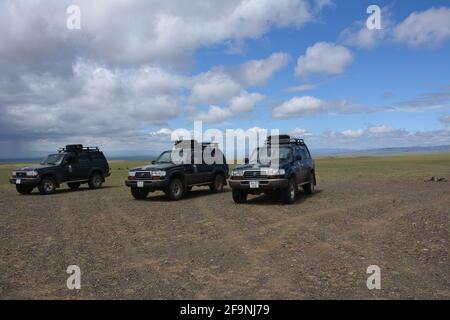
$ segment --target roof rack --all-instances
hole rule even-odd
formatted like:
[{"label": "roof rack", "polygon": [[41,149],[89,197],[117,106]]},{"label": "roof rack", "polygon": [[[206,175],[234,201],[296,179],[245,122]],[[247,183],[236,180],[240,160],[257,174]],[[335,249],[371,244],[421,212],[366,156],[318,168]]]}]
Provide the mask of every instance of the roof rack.
[{"label": "roof rack", "polygon": [[65,152],[99,152],[100,150],[98,146],[93,146],[85,147],[84,148],[82,144],[77,144],[73,145],[67,145],[63,148],[61,148],[57,151],[60,153]]},{"label": "roof rack", "polygon": [[[176,141],[175,141],[174,145],[177,146],[180,144],[190,145],[192,147],[195,145],[200,145],[200,143],[196,140],[178,140]],[[203,142],[201,143],[202,147],[213,146],[213,147],[217,147],[220,145],[216,142]]]},{"label": "roof rack", "polygon": [[305,144],[303,139],[297,138],[292,138],[288,135],[280,135],[278,136],[269,136],[266,141],[266,144],[270,145],[271,143],[272,145],[272,140],[278,140],[278,144],[290,144],[303,145]]}]

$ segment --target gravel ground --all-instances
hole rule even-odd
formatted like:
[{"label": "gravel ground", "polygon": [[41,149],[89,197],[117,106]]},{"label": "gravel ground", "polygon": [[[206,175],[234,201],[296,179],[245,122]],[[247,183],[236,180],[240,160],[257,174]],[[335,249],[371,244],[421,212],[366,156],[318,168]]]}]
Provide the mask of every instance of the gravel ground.
[{"label": "gravel ground", "polygon": [[[319,177],[318,191],[308,197],[301,193],[298,201],[292,206],[281,205],[278,200],[267,196],[251,196],[248,204],[237,205],[232,202],[230,188],[221,194],[210,194],[208,188],[197,188],[186,198],[177,202],[168,202],[160,192],[154,193],[146,201],[136,201],[120,183],[107,183],[103,189],[91,191],[84,188],[74,192],[64,189],[51,196],[41,196],[36,193],[28,196],[17,195],[13,187],[1,189],[0,208],[0,299],[47,299],[253,299],[345,299],[450,298],[449,239],[450,183],[436,183],[419,180],[391,179],[372,181],[365,179],[325,179]],[[73,264],[78,265],[82,271],[81,290],[68,290],[66,286],[66,267]],[[370,264],[381,267],[381,290],[368,290],[366,269]]]}]

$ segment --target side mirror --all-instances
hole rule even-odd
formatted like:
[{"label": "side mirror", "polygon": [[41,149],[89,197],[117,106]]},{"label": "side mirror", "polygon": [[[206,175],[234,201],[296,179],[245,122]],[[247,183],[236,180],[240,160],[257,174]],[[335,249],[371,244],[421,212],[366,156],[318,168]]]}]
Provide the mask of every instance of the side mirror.
[{"label": "side mirror", "polygon": [[302,159],[301,155],[297,155],[295,158],[296,161],[301,161]]},{"label": "side mirror", "polygon": [[244,163],[247,164],[249,163],[249,159],[247,156],[244,160]]},{"label": "side mirror", "polygon": [[152,160],[151,163],[151,164],[155,164],[156,162],[156,160]]}]

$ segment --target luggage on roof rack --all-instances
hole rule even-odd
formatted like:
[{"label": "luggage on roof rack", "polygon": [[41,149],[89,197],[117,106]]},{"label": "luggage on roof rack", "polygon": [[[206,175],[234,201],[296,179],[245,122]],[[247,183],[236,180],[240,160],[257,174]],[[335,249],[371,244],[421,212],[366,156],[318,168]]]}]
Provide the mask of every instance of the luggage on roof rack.
[{"label": "luggage on roof rack", "polygon": [[75,144],[71,145],[67,145],[63,148],[59,149],[58,152],[100,152],[99,147],[95,146],[85,147],[84,148],[82,144]]},{"label": "luggage on roof rack", "polygon": [[266,144],[270,144],[278,142],[278,144],[293,144],[304,145],[304,140],[302,139],[296,138],[292,138],[288,135],[280,135],[276,136],[269,136],[267,139]]}]

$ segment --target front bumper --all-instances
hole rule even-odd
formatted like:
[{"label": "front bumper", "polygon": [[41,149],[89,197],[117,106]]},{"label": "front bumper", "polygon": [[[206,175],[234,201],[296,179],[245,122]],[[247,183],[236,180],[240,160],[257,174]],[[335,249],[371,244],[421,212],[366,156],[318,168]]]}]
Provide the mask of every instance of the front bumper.
[{"label": "front bumper", "polygon": [[[228,182],[231,188],[235,189],[246,190],[274,190],[286,188],[288,187],[288,179],[287,179],[281,178],[283,179],[272,179],[250,180],[235,180],[229,179]],[[259,183],[259,188],[250,188],[250,181],[258,181]]]},{"label": "front bumper", "polygon": [[40,178],[39,177],[35,177],[31,178],[27,177],[28,178],[17,178],[20,179],[20,184],[17,184],[17,179],[15,178],[10,178],[9,181],[12,184],[18,185],[33,186],[35,187],[38,186],[40,182]]},{"label": "front bumper", "polygon": [[137,183],[139,181],[143,181],[144,183],[143,187],[138,187],[140,188],[144,188],[152,190],[160,190],[165,189],[168,185],[169,181],[167,179],[163,180],[126,180],[124,184],[128,187],[138,188]]}]

